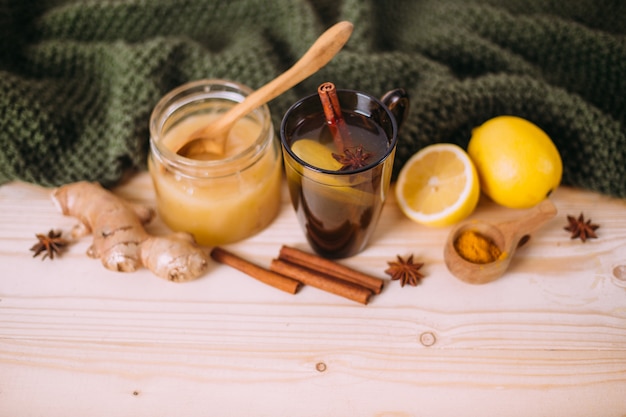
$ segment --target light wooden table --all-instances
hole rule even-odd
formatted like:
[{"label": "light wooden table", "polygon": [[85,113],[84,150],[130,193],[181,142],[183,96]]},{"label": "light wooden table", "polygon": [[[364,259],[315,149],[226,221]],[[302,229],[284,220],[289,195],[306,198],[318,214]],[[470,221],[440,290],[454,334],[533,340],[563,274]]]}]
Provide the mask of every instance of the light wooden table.
[{"label": "light wooden table", "polygon": [[[176,284],[158,278],[145,270],[129,274],[110,272],[84,254],[92,238],[87,238],[74,245],[57,261],[34,259],[29,249],[36,235],[52,228],[69,229],[76,221],[58,213],[49,198],[49,190],[14,182],[0,188],[0,416],[273,416],[569,416],[626,416],[626,202],[594,193],[561,187],[552,196],[560,213],[519,250],[505,277],[480,287],[464,283],[451,276],[442,261],[442,248],[449,229],[430,229],[413,223],[402,216],[393,198],[387,204],[372,244],[361,255],[341,262],[383,278],[387,261],[413,253],[427,276],[418,287],[401,287],[395,280],[366,306],[308,287],[292,296],[260,283],[228,267],[213,263],[205,276],[193,282]],[[227,249],[267,266],[283,243],[308,249],[285,193],[281,213],[266,231]],[[600,225],[597,239],[581,243],[563,230],[568,215],[582,212]],[[134,201],[153,202],[153,190],[147,174],[140,174],[115,192]],[[518,213],[482,200],[474,216],[503,220]],[[157,234],[167,232],[158,220],[149,229]]]}]

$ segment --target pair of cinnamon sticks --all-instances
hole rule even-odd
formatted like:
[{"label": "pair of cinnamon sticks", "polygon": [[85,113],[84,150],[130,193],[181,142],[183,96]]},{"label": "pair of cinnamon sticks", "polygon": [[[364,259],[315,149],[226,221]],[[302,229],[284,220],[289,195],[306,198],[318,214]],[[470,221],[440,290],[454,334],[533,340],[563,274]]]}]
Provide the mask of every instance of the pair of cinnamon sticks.
[{"label": "pair of cinnamon sticks", "polygon": [[211,257],[216,261],[230,266],[260,281],[292,294],[296,293],[302,285],[308,285],[363,304],[367,304],[372,296],[381,292],[384,284],[384,280],[365,274],[333,261],[284,245],[280,250],[278,258],[272,260],[269,269],[264,268],[246,260],[220,247],[215,247],[211,252]]}]

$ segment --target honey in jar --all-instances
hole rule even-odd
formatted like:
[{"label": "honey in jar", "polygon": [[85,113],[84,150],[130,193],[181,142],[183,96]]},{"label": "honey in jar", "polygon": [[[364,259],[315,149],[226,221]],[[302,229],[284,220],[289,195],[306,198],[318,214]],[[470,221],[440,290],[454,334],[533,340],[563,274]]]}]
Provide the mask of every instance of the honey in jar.
[{"label": "honey in jar", "polygon": [[268,106],[263,106],[237,121],[229,133],[224,155],[197,155],[192,158],[179,155],[176,148],[200,128],[206,126],[251,92],[248,88],[237,83],[220,80],[201,80],[184,85],[172,91],[162,98],[153,111],[150,123],[150,143],[151,149],[148,165],[155,189],[158,212],[165,224],[175,231],[185,231],[193,234],[197,242],[203,245],[212,246],[236,242],[251,236],[262,230],[270,224],[278,212],[281,202],[282,161],[280,148],[272,125]]}]

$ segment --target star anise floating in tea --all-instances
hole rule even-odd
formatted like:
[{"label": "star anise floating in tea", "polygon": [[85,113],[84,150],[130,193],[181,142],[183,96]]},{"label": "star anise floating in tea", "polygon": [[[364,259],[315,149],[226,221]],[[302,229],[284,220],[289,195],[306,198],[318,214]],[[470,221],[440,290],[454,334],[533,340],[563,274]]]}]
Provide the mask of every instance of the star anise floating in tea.
[{"label": "star anise floating in tea", "polygon": [[342,164],[340,171],[353,170],[361,168],[368,164],[368,160],[373,154],[365,151],[362,145],[359,145],[353,148],[348,148],[344,149],[344,154],[339,154],[333,153],[332,155],[335,160]]},{"label": "star anise floating in tea", "polygon": [[35,234],[39,242],[32,246],[30,250],[34,252],[33,257],[36,257],[43,252],[42,260],[48,257],[53,260],[55,255],[59,255],[62,250],[69,242],[62,237],[62,233],[59,231],[50,230],[47,235],[45,234]]},{"label": "star anise floating in tea", "polygon": [[405,260],[398,255],[397,258],[397,262],[388,262],[389,268],[385,270],[386,274],[390,275],[391,280],[399,280],[402,287],[403,287],[407,284],[413,286],[417,286],[421,281],[424,276],[419,270],[425,263],[414,263],[413,259],[413,255],[411,255]]},{"label": "star anise floating in tea", "polygon": [[585,221],[582,211],[578,218],[577,218],[568,214],[567,219],[570,224],[563,229],[570,232],[571,232],[571,239],[580,238],[583,243],[588,239],[593,238],[598,238],[595,232],[600,226],[591,222],[591,218]]}]

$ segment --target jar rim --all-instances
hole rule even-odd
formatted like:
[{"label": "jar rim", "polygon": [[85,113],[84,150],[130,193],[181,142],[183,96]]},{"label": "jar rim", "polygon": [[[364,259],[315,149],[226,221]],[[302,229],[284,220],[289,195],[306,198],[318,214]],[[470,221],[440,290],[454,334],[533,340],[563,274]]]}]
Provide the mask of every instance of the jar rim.
[{"label": "jar rim", "polygon": [[[223,79],[200,79],[183,84],[171,90],[160,99],[152,110],[149,124],[151,153],[163,162],[177,170],[182,174],[192,177],[212,177],[232,174],[234,170],[241,170],[253,164],[263,153],[273,138],[271,117],[268,105],[265,104],[250,112],[261,123],[261,129],[257,137],[242,151],[234,155],[214,160],[203,160],[185,157],[173,151],[159,140],[164,134],[163,129],[166,122],[187,105],[212,99],[228,100],[236,104],[242,101],[254,91],[249,87],[234,81]],[[243,161],[249,161],[245,166]]]}]

